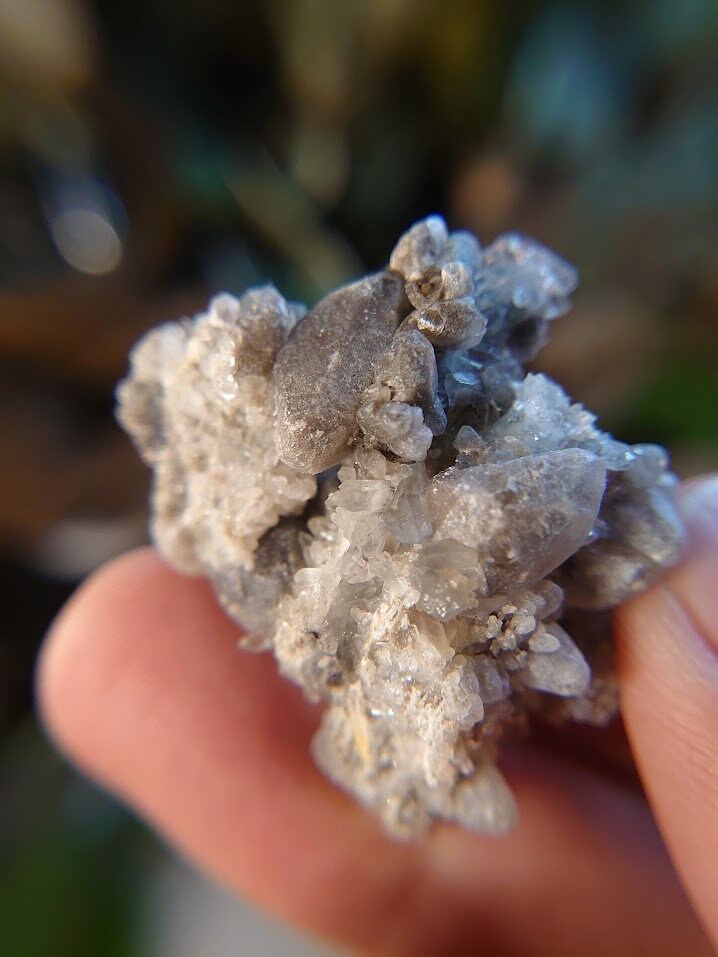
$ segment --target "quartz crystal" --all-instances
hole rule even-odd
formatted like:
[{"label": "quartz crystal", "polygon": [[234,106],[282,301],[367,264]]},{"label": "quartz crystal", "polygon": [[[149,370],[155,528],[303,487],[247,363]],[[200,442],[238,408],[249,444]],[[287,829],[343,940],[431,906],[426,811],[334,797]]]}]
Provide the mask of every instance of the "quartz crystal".
[{"label": "quartz crystal", "polygon": [[417,837],[442,818],[492,835],[507,831],[516,817],[513,795],[497,766],[502,738],[522,730],[531,714],[603,725],[615,715],[618,704],[606,610],[639,591],[680,557],[683,533],[673,505],[673,479],[663,449],[650,445],[627,446],[598,429],[594,417],[543,374],[526,374],[522,364],[540,349],[551,320],[566,312],[578,278],[574,267],[534,241],[511,233],[483,248],[469,232],[449,233],[443,219],[434,215],[414,225],[397,243],[386,268],[332,292],[310,310],[285,300],[272,285],[213,298],[205,313],[151,330],[133,349],[130,375],[118,386],[119,419],[154,472],[152,533],[161,554],[179,571],[209,577],[224,608],[245,630],[247,648],[274,651],[281,672],[326,706],[313,746],[314,759],[327,775],[377,814],[392,834]]}]

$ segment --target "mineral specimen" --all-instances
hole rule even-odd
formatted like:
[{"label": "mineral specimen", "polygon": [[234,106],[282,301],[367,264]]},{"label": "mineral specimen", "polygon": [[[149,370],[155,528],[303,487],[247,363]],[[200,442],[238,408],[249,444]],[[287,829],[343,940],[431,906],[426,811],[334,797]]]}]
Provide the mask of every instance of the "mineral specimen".
[{"label": "mineral specimen", "polygon": [[542,346],[550,320],[566,312],[578,275],[568,263],[530,239],[509,233],[482,250],[472,234],[449,231],[437,215],[414,225],[397,243],[387,268],[333,292],[311,310],[288,302],[271,286],[213,298],[206,313],[152,330],[134,347],[129,377],[118,387],[119,418],[154,471],[152,534],[162,555],[181,572],[208,575],[225,610],[247,630],[247,647],[274,650],[281,671],[326,707],[312,750],[324,772],[378,814],[391,833],[416,837],[442,818],[474,830],[502,834],[515,820],[514,799],[496,764],[502,737],[524,725],[530,712],[602,725],[616,713],[617,695],[605,610],[643,588],[680,554],[683,533],[672,503],[673,480],[663,450],[652,445],[627,446],[597,428],[593,417],[542,374],[525,374],[522,364]]}]

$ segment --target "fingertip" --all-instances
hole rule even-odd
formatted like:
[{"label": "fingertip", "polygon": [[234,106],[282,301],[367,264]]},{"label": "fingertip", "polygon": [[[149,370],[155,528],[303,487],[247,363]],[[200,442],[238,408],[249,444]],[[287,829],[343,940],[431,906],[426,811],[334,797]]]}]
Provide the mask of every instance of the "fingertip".
[{"label": "fingertip", "polygon": [[169,572],[152,548],[146,547],[125,554],[105,564],[80,585],[52,622],[41,645],[36,662],[34,683],[36,707],[47,733],[60,749],[72,755],[76,750],[86,723],[86,716],[80,708],[84,703],[82,691],[88,677],[88,666],[95,668],[99,662],[92,652],[104,650],[104,643],[98,640],[93,647],[92,633],[109,602],[111,608],[131,600],[138,581],[150,581]]}]

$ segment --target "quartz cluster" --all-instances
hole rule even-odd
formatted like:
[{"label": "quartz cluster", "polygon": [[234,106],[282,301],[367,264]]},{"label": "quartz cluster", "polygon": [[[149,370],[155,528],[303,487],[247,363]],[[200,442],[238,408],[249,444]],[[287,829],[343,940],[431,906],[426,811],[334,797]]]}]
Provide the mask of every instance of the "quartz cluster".
[{"label": "quartz cluster", "polygon": [[514,797],[496,765],[502,738],[522,726],[533,711],[558,719],[604,724],[618,709],[606,610],[643,588],[680,555],[683,533],[671,499],[674,482],[663,450],[653,445],[627,446],[597,428],[595,418],[545,375],[525,373],[523,365],[543,344],[550,321],[566,312],[578,278],[574,268],[545,247],[516,234],[505,234],[483,249],[469,232],[449,232],[440,216],[416,223],[396,244],[387,268],[334,291],[308,312],[269,286],[214,297],[205,313],[151,330],[133,349],[130,375],[118,386],[119,419],[154,472],[152,532],[159,550],[177,570],[209,577],[225,610],[247,631],[243,643],[255,650],[273,649],[281,671],[326,707],[313,746],[314,758],[327,775],[379,815],[390,833],[418,837],[440,818],[495,835],[507,831],[515,817]]}]

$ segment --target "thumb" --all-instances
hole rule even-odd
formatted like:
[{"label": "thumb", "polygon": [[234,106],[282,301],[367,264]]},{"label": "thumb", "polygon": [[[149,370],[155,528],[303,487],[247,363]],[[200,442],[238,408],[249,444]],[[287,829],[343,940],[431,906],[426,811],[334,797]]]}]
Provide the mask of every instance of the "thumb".
[{"label": "thumb", "polygon": [[645,789],[669,850],[686,889],[714,942],[718,944],[718,475],[689,484],[681,496],[681,508],[688,528],[689,544],[685,560],[653,588],[621,609],[617,617],[618,661],[625,723]]}]

